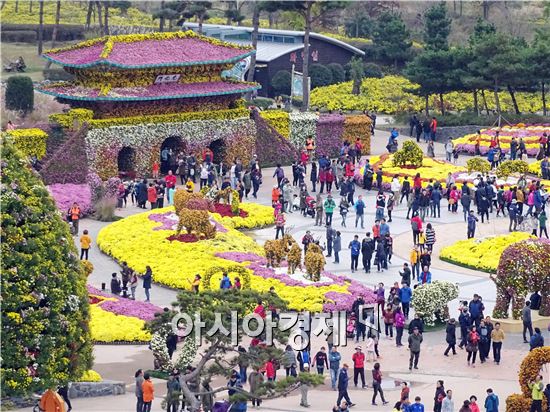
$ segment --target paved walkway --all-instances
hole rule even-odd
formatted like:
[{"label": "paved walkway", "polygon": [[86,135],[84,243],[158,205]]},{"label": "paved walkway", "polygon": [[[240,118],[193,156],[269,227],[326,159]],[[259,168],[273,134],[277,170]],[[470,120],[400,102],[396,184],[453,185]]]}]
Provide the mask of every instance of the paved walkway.
[{"label": "paved walkway", "polygon": [[[382,338],[380,344],[382,370],[385,378],[411,381],[412,396],[422,396],[427,410],[431,408],[436,379],[445,379],[447,388],[453,388],[455,396],[455,409],[458,410],[463,400],[474,394],[483,402],[486,387],[492,387],[500,396],[502,405],[508,394],[518,390],[517,371],[526,350],[519,335],[509,335],[504,345],[502,366],[497,366],[491,362],[473,369],[466,366],[465,351],[459,351],[458,355],[445,358],[442,354],[445,346],[443,330],[425,333],[419,370],[412,374],[407,369],[408,353],[406,347],[396,348],[392,340]],[[123,396],[73,400],[73,410],[108,411],[133,410],[133,372],[139,368],[147,369],[152,366],[152,356],[146,345],[95,345],[95,368],[104,378],[126,381],[131,392]],[[374,193],[368,193],[357,187],[356,195],[363,194],[367,205],[364,230],[353,228],[354,212],[348,216],[348,228],[341,228],[339,215],[334,217],[334,227],[342,232],[341,264],[336,265],[329,261],[326,267],[329,271],[347,276],[372,286],[380,282],[390,285],[400,279],[398,272],[403,262],[408,260],[408,252],[411,246],[410,223],[405,218],[406,209],[401,205],[395,210],[391,230],[395,240],[395,253],[389,269],[382,273],[350,273],[347,245],[355,233],[363,237],[374,221]],[[494,304],[495,287],[484,273],[466,269],[435,260],[433,266],[433,278],[459,283],[460,299],[470,299],[474,292],[481,294],[489,314]],[[431,219],[437,233],[436,251],[442,246],[465,237],[462,214],[452,215],[443,208],[441,219]],[[99,287],[105,282],[109,288],[110,274],[121,270],[117,263],[99,251],[95,242],[89,256],[95,268],[89,279],[92,285]],[[336,395],[327,385],[310,391],[309,399],[312,411],[330,411],[336,399]],[[288,215],[288,224],[294,226],[293,235],[298,239],[308,230],[323,240],[325,236],[325,228],[313,226],[314,221],[296,213]],[[264,402],[262,409],[270,411],[301,411],[298,393],[285,398]],[[354,411],[390,410],[390,408],[370,406],[371,389],[357,390],[351,389],[350,394],[353,401],[358,404]],[[176,300],[177,291],[153,284],[151,296],[152,302],[160,306],[168,306]],[[264,169],[264,182],[259,193],[258,203],[270,205],[270,192],[274,182],[272,169]],[[384,153],[389,133],[377,130],[372,140],[372,154]],[[94,240],[105,223],[85,218],[80,225],[81,230],[88,229]],[[250,232],[251,236],[261,243],[274,237],[274,228],[267,228]],[[498,233],[501,229],[501,220],[494,220],[488,225],[480,225],[479,234]],[[155,381],[157,392],[152,411],[160,411],[160,399],[165,391],[165,381]],[[350,342],[349,346],[341,349],[343,360],[350,363],[354,345]],[[122,216],[140,213],[141,209],[130,206],[118,212]],[[398,399],[398,391],[385,391],[391,406]],[[444,157],[443,144],[436,144],[436,157]],[[315,350],[324,343],[316,337],[311,345]],[[370,365],[366,365],[367,384],[371,383]],[[451,314],[457,314],[456,301],[451,303]],[[141,286],[138,290],[138,298],[145,298]],[[291,175],[290,168],[286,168],[287,176]],[[465,158],[461,156],[460,163],[465,163]],[[223,384],[220,380],[213,384]]]}]

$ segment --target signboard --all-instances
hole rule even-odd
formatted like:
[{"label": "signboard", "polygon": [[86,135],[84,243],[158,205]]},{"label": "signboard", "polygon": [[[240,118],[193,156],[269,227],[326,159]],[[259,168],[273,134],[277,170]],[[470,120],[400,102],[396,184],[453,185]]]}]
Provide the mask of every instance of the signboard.
[{"label": "signboard", "polygon": [[[295,71],[294,68],[294,64],[292,68],[291,87],[291,96],[299,97],[303,97],[303,74]],[[307,80],[308,82],[308,89],[310,89],[310,78],[309,76]]]},{"label": "signboard", "polygon": [[224,78],[228,78],[237,80],[241,81],[245,80],[245,76],[250,66],[251,61],[251,57],[249,56],[244,59],[236,63],[231,69],[222,71],[221,75],[223,79]]},{"label": "signboard", "polygon": [[155,80],[154,84],[161,84],[178,82],[181,76],[180,74],[170,74],[166,75],[158,75]]}]

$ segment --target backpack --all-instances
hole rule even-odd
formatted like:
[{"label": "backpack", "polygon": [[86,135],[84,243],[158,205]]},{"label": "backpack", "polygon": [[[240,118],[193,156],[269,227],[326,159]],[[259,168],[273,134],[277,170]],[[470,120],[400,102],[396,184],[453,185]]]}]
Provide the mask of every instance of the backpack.
[{"label": "backpack", "polygon": [[228,278],[223,278],[221,282],[220,288],[223,289],[230,289],[232,285],[230,279]]},{"label": "backpack", "polygon": [[411,226],[413,231],[418,231],[418,222],[416,221],[411,221]]}]

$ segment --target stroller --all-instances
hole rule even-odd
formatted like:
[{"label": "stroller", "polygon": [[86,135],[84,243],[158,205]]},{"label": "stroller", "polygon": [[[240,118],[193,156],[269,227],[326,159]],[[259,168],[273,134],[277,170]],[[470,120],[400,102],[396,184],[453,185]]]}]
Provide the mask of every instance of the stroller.
[{"label": "stroller", "polygon": [[311,196],[307,196],[306,199],[306,207],[305,214],[306,216],[310,216],[315,219],[316,209],[315,211],[316,203],[315,198]]},{"label": "stroller", "polygon": [[356,320],[355,314],[352,314],[349,319],[346,328],[346,335],[348,338],[352,338],[355,336]]}]

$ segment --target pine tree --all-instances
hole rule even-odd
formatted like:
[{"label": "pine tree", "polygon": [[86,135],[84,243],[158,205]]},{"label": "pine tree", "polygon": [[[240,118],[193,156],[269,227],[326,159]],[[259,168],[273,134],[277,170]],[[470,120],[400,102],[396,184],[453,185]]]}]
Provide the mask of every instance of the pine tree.
[{"label": "pine tree", "polygon": [[447,7],[445,3],[439,3],[429,8],[424,15],[425,24],[424,37],[425,48],[429,50],[448,50],[449,47],[448,42],[448,38],[451,28],[451,20],[447,15]]},{"label": "pine tree", "polygon": [[373,39],[376,52],[381,60],[385,60],[397,67],[410,59],[411,55],[410,51],[412,44],[410,37],[410,33],[399,14],[392,12],[385,12],[381,14],[376,23],[373,34]]}]

